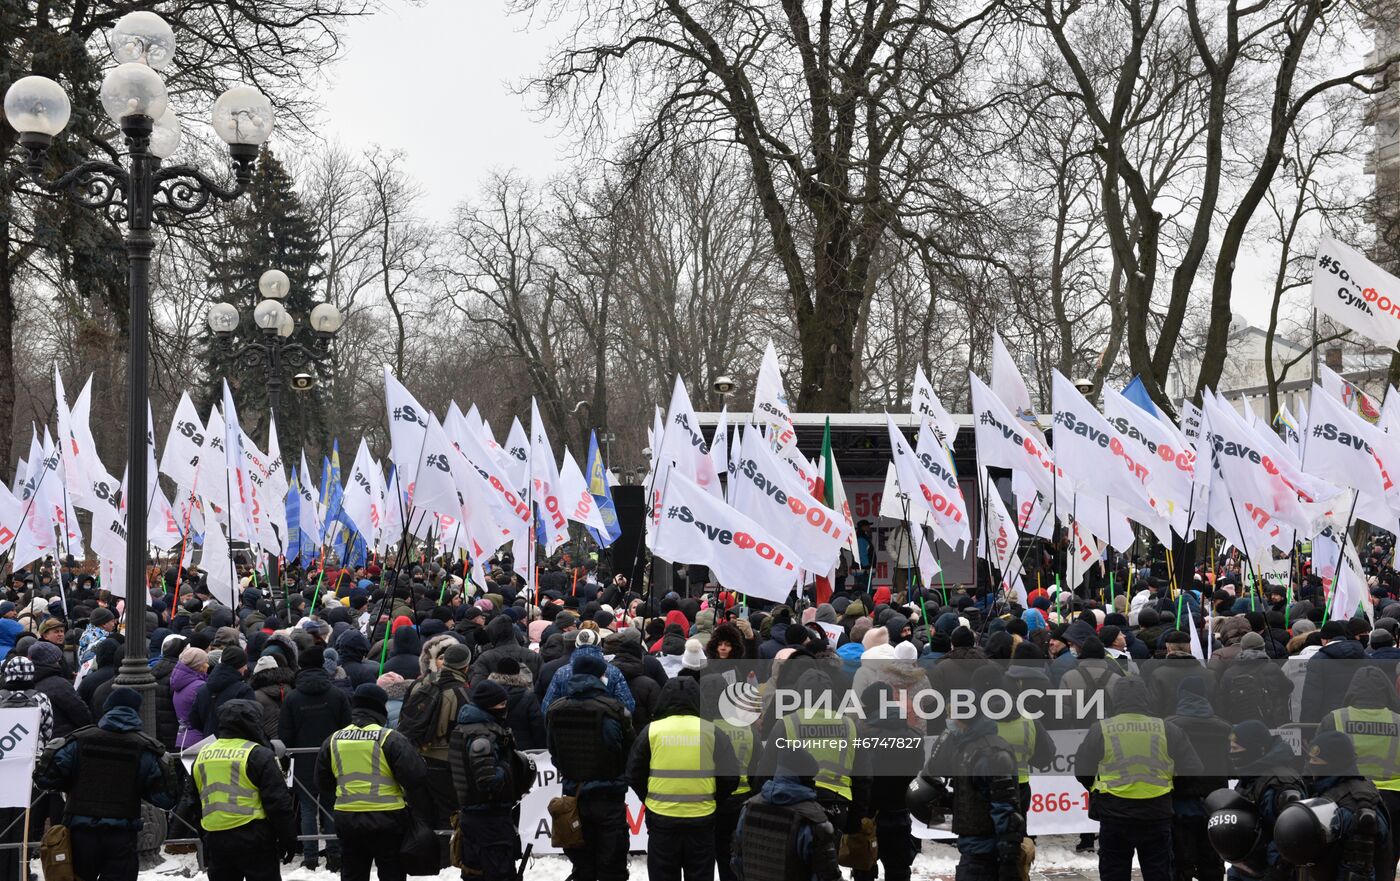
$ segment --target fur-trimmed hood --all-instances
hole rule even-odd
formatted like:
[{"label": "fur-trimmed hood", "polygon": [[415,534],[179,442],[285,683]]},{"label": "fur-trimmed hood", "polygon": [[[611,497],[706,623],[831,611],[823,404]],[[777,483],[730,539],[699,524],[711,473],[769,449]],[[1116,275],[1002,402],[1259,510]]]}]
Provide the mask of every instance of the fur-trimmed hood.
[{"label": "fur-trimmed hood", "polygon": [[420,677],[429,677],[435,675],[437,671],[436,660],[448,647],[461,643],[452,633],[441,633],[433,636],[425,641],[419,659]]},{"label": "fur-trimmed hood", "polygon": [[488,679],[501,685],[506,688],[517,687],[528,689],[532,687],[533,680],[528,669],[523,669],[519,672],[514,674],[490,673]]}]

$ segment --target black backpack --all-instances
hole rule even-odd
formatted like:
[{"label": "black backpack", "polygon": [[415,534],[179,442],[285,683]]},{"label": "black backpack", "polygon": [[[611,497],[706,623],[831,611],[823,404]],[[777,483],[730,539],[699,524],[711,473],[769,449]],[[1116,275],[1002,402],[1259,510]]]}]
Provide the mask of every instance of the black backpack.
[{"label": "black backpack", "polygon": [[1234,725],[1255,718],[1274,728],[1288,720],[1288,707],[1286,702],[1276,699],[1269,687],[1269,680],[1262,669],[1242,667],[1237,661],[1230,678],[1224,683],[1216,702],[1223,717]]},{"label": "black backpack", "polygon": [[[412,686],[403,702],[396,727],[416,748],[432,743],[435,738],[438,722],[443,709],[445,691],[431,680],[421,679]],[[464,696],[459,693],[457,703],[459,708],[464,701]],[[461,691],[461,687],[454,687],[453,691]]]}]

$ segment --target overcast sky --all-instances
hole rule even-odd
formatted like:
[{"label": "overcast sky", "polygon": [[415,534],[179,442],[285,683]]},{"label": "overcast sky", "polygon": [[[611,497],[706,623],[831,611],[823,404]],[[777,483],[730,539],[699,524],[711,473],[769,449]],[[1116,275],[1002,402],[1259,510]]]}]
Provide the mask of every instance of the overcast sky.
[{"label": "overcast sky", "polygon": [[[417,6],[391,1],[385,11],[351,22],[345,35],[347,49],[342,60],[327,74],[330,82],[322,131],[326,138],[358,150],[376,143],[405,151],[408,171],[422,186],[425,197],[420,209],[426,220],[447,221],[457,203],[478,193],[481,184],[492,171],[515,169],[538,181],[569,168],[575,152],[556,121],[543,119],[532,107],[533,96],[517,94],[514,87],[541,68],[560,32],[527,26],[526,18],[506,15],[504,0],[425,0]],[[1236,268],[1234,308],[1259,327],[1267,324],[1272,273],[1271,259],[1246,248]],[[1158,280],[1164,291],[1169,279]]]},{"label": "overcast sky", "polygon": [[555,123],[541,120],[531,109],[531,96],[516,95],[513,86],[540,69],[553,40],[536,27],[526,32],[526,18],[506,16],[502,0],[428,0],[417,6],[393,2],[381,13],[352,21],[345,36],[347,51],[331,72],[323,132],[327,138],[357,149],[376,144],[405,151],[409,173],[423,185],[425,219],[446,221],[457,202],[476,193],[481,181],[494,169],[517,169],[534,178],[544,178],[566,167],[568,146]]}]

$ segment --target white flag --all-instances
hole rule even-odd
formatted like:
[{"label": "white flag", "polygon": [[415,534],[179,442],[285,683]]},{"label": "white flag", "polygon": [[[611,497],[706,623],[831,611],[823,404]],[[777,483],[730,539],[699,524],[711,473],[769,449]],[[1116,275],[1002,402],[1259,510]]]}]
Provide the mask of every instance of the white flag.
[{"label": "white flag", "polygon": [[985,515],[987,519],[979,539],[979,558],[990,560],[999,571],[1002,587],[1008,589],[1023,606],[1028,604],[1028,596],[1021,579],[1021,567],[1016,556],[1018,537],[1015,522],[1008,513],[998,490],[990,478],[984,474],[983,486],[986,496]]},{"label": "white flag", "polygon": [[946,451],[937,439],[929,420],[925,416],[921,427],[917,453],[910,450],[901,432],[887,413],[887,425],[896,472],[901,488],[908,493],[911,505],[927,511],[931,515],[934,535],[949,546],[956,547],[970,539],[969,521],[966,503]]},{"label": "white flag", "polygon": [[1166,518],[1178,535],[1186,537],[1195,475],[1195,453],[1161,421],[1106,384],[1103,388],[1104,415],[1117,432],[1124,446],[1132,451],[1136,460],[1152,465],[1146,480],[1146,486],[1158,514]]},{"label": "white flag", "polygon": [[315,479],[307,463],[304,448],[301,452],[300,469],[297,474],[297,491],[300,497],[298,514],[300,520],[298,526],[302,534],[301,542],[309,542],[313,545],[318,544],[322,529],[319,494]]},{"label": "white flag", "polygon": [[560,494],[566,519],[606,532],[607,526],[578,464],[566,446],[560,471]]},{"label": "white flag", "polygon": [[920,363],[916,368],[911,399],[911,412],[916,420],[927,419],[931,424],[936,436],[937,441],[949,450],[953,449],[956,436],[959,427],[955,418],[951,416],[940,402]]},{"label": "white flag", "polygon": [[[1331,482],[1357,490],[1359,494],[1357,509],[1367,521],[1386,529],[1393,525],[1400,514],[1400,490],[1380,454],[1384,450],[1388,451],[1394,443],[1379,429],[1343,407],[1341,402],[1314,385],[1312,392],[1311,424],[1308,429],[1308,437],[1306,470]],[[1391,465],[1400,466],[1392,456]]]},{"label": "white flag", "polygon": [[1387,349],[1395,349],[1400,339],[1400,281],[1358,252],[1329,237],[1320,239],[1312,283],[1312,299],[1315,307],[1345,327],[1352,329]]},{"label": "white flag", "polygon": [[381,501],[378,497],[375,474],[378,470],[362,437],[345,486],[342,510],[368,547],[377,546],[383,517]]},{"label": "white flag", "polygon": [[659,448],[654,459],[662,467],[671,464],[716,498],[722,498],[723,492],[714,460],[711,456],[709,445],[705,442],[682,379],[677,375]]},{"label": "white flag", "polygon": [[241,440],[242,434],[237,412],[228,383],[223,380],[224,463],[227,479],[225,505],[230,541],[244,541],[252,543],[259,539],[249,512],[250,490]]},{"label": "white flag", "polygon": [[219,522],[215,518],[210,518],[205,532],[200,563],[200,567],[206,574],[207,585],[210,595],[233,608],[237,608],[239,604],[229,543]]},{"label": "white flag", "polygon": [[1050,451],[1037,430],[1027,427],[974,373],[969,373],[976,447],[982,467],[1000,467],[1023,471],[1046,498],[1051,498],[1055,491],[1055,463]]},{"label": "white flag", "polygon": [[991,380],[991,389],[998,398],[1011,409],[1018,420],[1029,429],[1034,431],[1039,441],[1043,442],[1029,392],[1022,376],[999,334],[994,331],[992,357],[990,374]]},{"label": "white flag", "polygon": [[559,473],[547,432],[536,403],[532,397],[531,408],[531,432],[530,465],[534,504],[544,525],[545,545],[547,553],[552,553],[568,541],[568,530],[560,493]]},{"label": "white flag", "polygon": [[748,594],[775,602],[785,602],[798,576],[797,555],[762,526],[712,496],[675,468],[665,475],[660,497],[650,513],[649,533],[652,537],[654,554],[666,560],[707,566],[717,581],[725,585],[740,586]]},{"label": "white flag", "polygon": [[1151,529],[1163,543],[1171,543],[1170,529],[1165,518],[1154,510],[1154,501],[1148,486],[1161,462],[1134,449],[1108,420],[1098,413],[1059,371],[1055,369],[1052,376],[1056,463],[1079,490],[1108,496],[1120,504],[1129,516]]},{"label": "white flag", "polygon": [[780,367],[772,341],[768,339],[756,382],[753,413],[755,423],[765,428],[768,441],[780,450],[796,443],[796,436],[791,411],[784,388]]},{"label": "white flag", "polygon": [[1032,534],[1047,540],[1053,539],[1054,527],[1052,510],[1045,502],[1046,497],[1041,495],[1036,488],[1034,482],[1021,470],[1012,471],[1012,488],[1017,504],[1016,518],[1019,531]]},{"label": "white flag", "polygon": [[772,535],[792,550],[801,566],[808,571],[824,575],[833,569],[849,532],[842,515],[816,500],[792,470],[779,460],[765,440],[755,432],[746,432],[740,452],[733,509],[741,514],[765,525]]},{"label": "white flag", "polygon": [[417,467],[422,458],[424,440],[430,414],[393,375],[389,367],[384,365],[385,402],[389,425],[391,456],[398,468],[400,481],[403,485],[408,496],[412,500],[412,488],[418,477]]},{"label": "white flag", "polygon": [[200,461],[206,447],[205,438],[205,422],[201,420],[187,392],[183,392],[176,408],[159,465],[159,471],[169,477],[186,493],[193,493],[197,489]]},{"label": "white flag", "polygon": [[728,475],[730,468],[730,461],[728,435],[727,404],[722,409],[710,446],[710,455],[714,472],[720,476]]}]

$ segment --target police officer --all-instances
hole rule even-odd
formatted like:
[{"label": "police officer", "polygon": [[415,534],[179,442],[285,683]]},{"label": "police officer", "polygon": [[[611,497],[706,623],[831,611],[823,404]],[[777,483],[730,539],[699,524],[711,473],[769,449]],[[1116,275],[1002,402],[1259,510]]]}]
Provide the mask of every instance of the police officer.
[{"label": "police officer", "polygon": [[[1022,814],[1028,814],[1031,802],[1030,775],[1031,767],[1046,767],[1055,756],[1053,739],[1039,718],[1032,720],[1018,714],[1013,714],[996,722],[998,735],[1010,745],[1016,758],[1019,800]],[[1000,674],[995,668],[983,668],[988,672],[978,671],[980,684],[984,678],[991,679],[990,684],[1013,696],[1019,696],[1018,681]]]},{"label": "police officer", "polygon": [[198,795],[210,881],[265,881],[280,878],[278,857],[290,864],[298,849],[292,799],[274,751],[264,743],[262,707],[254,701],[239,699],[223,703],[217,710],[216,740],[201,749],[193,765],[192,781]]},{"label": "police officer", "polygon": [[750,774],[755,770],[757,755],[754,727],[725,719],[720,700],[728,683],[722,675],[707,675],[700,682],[706,715],[713,720],[716,727],[729,738],[739,770],[738,783],[730,797],[717,803],[714,834],[716,862],[720,881],[737,881],[732,862],[732,844],[735,829],[744,804],[753,794]]},{"label": "police officer", "polygon": [[816,800],[815,778],[819,770],[817,762],[806,750],[786,750],[778,757],[775,776],[763,784],[761,792],[747,800],[737,821],[732,848],[734,876],[749,879],[776,878],[811,879],[815,881],[837,881],[842,877],[837,858],[837,834],[825,810]]},{"label": "police officer", "polygon": [[921,774],[911,784],[907,802],[912,814],[929,825],[943,822],[943,813],[952,808],[951,829],[957,836],[956,845],[961,855],[956,870],[957,881],[1019,881],[1021,874],[1021,850],[1025,832],[1025,814],[1020,811],[1016,758],[1009,744],[996,733],[996,723],[981,714],[969,719],[952,719]]},{"label": "police officer", "polygon": [[503,686],[488,679],[480,682],[470,690],[469,704],[460,710],[457,727],[452,731],[449,757],[454,787],[460,804],[459,819],[462,846],[461,859],[464,877],[480,877],[482,881],[511,881],[516,877],[515,860],[519,858],[520,842],[515,811],[520,796],[533,781],[523,779],[525,773],[518,760],[511,731],[506,722],[508,696]]},{"label": "police officer", "polygon": [[138,874],[137,834],[141,826],[141,802],[145,800],[162,809],[172,809],[179,792],[178,771],[160,743],[143,733],[140,715],[141,695],[131,688],[113,688],[104,706],[105,711],[97,725],[81,728],[49,745],[35,771],[35,782],[40,788],[68,793],[63,821],[70,829],[74,874],[85,881],[135,881]]},{"label": "police officer", "polygon": [[1397,704],[1396,688],[1379,668],[1363,667],[1355,672],[1345,697],[1344,706],[1326,715],[1320,720],[1318,732],[1341,731],[1351,739],[1355,751],[1358,770],[1375,785],[1391,817],[1400,817],[1400,713],[1393,711]]},{"label": "police officer", "polygon": [[571,677],[564,683],[545,715],[547,746],[560,775],[563,795],[576,797],[585,846],[564,851],[572,863],[574,881],[625,881],[628,875],[629,829],[626,820],[626,762],[635,738],[629,713],[618,699],[611,696],[601,678],[607,673],[603,658],[590,654],[574,655]]},{"label": "police officer", "polygon": [[[854,881],[873,881],[881,869],[886,881],[908,881],[919,844],[912,834],[912,825],[906,799],[909,785],[924,766],[923,727],[925,723],[912,712],[911,695],[927,685],[928,681],[921,667],[909,664],[891,668],[881,673],[895,682],[879,680],[866,687],[861,696],[864,713],[859,728],[861,735],[874,743],[888,744],[877,749],[869,748],[858,751],[859,765],[871,781],[867,813],[873,819],[878,866],[853,869]],[[870,773],[878,762],[880,774]]]},{"label": "police officer", "polygon": [[824,670],[812,669],[802,672],[797,681],[797,691],[802,697],[802,704],[797,710],[782,717],[765,750],[764,768],[771,768],[778,752],[777,743],[780,738],[790,744],[804,744],[818,764],[817,797],[831,818],[839,836],[864,813],[868,801],[869,779],[856,774],[858,730],[854,720],[833,712],[838,704],[830,679]]},{"label": "police officer", "polygon": [[660,692],[651,723],[639,733],[627,764],[628,784],[645,803],[648,834],[647,871],[650,881],[712,881],[715,872],[714,827],[717,804],[728,798],[738,784],[738,767],[729,738],[712,723],[700,717],[702,703],[699,685],[692,676],[669,679]]},{"label": "police officer", "polygon": [[1222,861],[1209,842],[1205,798],[1227,785],[1232,725],[1216,715],[1208,697],[1207,674],[1203,669],[1200,674],[1185,677],[1178,682],[1178,700],[1176,711],[1167,721],[1181,729],[1201,759],[1203,774],[1176,777],[1173,782],[1173,851],[1172,872],[1176,881],[1189,881],[1194,878],[1204,881],[1220,881],[1225,873]]},{"label": "police officer", "polygon": [[1090,794],[1090,817],[1100,822],[1099,868],[1101,881],[1129,881],[1135,851],[1145,881],[1169,881],[1172,851],[1173,777],[1197,775],[1202,771],[1200,760],[1183,731],[1174,724],[1152,716],[1150,695],[1144,682],[1136,677],[1125,677],[1111,686],[1108,705],[1115,708],[1115,714],[1090,727],[1076,754],[1076,777]]},{"label": "police officer", "polygon": [[405,873],[400,861],[400,836],[407,824],[411,805],[423,806],[431,803],[426,788],[427,769],[424,760],[404,735],[387,727],[387,693],[375,683],[363,683],[354,690],[351,724],[331,735],[321,747],[316,764],[317,791],[334,794],[335,828],[341,848],[341,881],[367,881],[373,864],[381,881],[403,881]]},{"label": "police officer", "polygon": [[[1334,730],[1317,734],[1308,745],[1304,769],[1310,798],[1325,799],[1337,808],[1329,821],[1330,842],[1323,857],[1308,866],[1307,876],[1314,881],[1381,881],[1394,875],[1394,864],[1390,857],[1390,828],[1376,787],[1358,771],[1353,743],[1345,734]],[[1298,829],[1285,816],[1280,817],[1276,827],[1276,844],[1286,856],[1294,849],[1291,839]],[[1288,814],[1304,809],[1305,802],[1289,807]]]},{"label": "police officer", "polygon": [[[1274,825],[1279,813],[1291,804],[1305,797],[1308,788],[1298,772],[1298,758],[1290,746],[1258,720],[1248,720],[1234,726],[1230,739],[1230,756],[1238,781],[1234,790],[1253,805],[1257,821],[1257,838],[1249,857],[1239,862],[1263,870],[1267,881],[1284,881],[1292,875],[1293,866],[1281,858],[1276,848],[1272,846]],[[1230,881],[1245,881],[1245,876],[1233,861],[1227,873]]]}]

